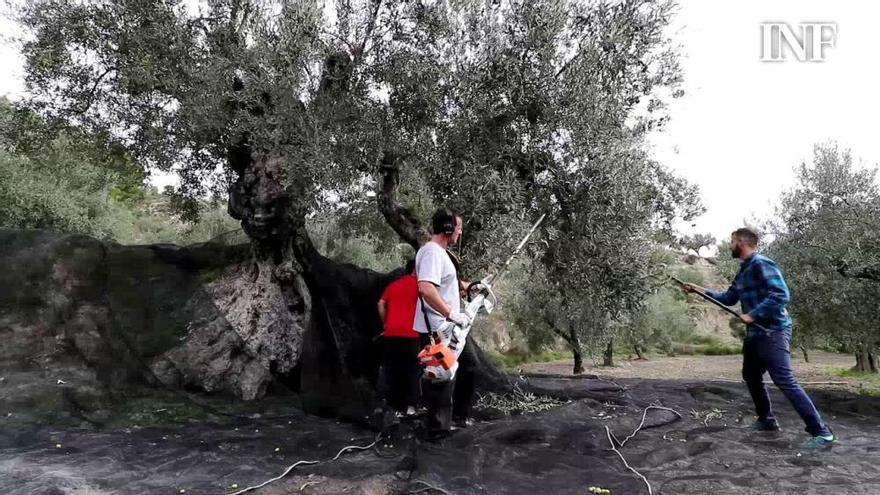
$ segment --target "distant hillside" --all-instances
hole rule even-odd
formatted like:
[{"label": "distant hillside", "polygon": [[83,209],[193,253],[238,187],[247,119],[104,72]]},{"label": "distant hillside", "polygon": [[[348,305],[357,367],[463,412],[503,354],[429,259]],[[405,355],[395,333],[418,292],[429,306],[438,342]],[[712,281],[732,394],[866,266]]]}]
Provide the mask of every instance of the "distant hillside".
[{"label": "distant hillside", "polygon": [[[688,301],[689,309],[688,313],[693,319],[696,325],[696,334],[710,336],[725,342],[735,343],[740,341],[734,334],[731,324],[734,319],[720,309],[693,294]],[[697,283],[705,287],[713,289],[725,289],[731,283],[722,276],[714,258],[703,258],[690,255],[679,255],[675,265],[670,268],[683,280]]]}]

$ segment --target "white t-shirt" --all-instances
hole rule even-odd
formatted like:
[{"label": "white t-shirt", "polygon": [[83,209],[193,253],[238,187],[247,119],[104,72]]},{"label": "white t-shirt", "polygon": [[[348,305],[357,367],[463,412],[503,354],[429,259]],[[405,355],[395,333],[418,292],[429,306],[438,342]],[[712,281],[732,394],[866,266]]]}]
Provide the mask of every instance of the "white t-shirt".
[{"label": "white t-shirt", "polygon": [[[459,293],[459,284],[454,264],[443,247],[431,240],[422,246],[417,253],[415,261],[415,270],[418,281],[430,282],[436,286],[441,297],[448,306],[454,311],[460,311],[461,303]],[[422,308],[422,298],[419,297],[414,318],[414,329],[421,333],[429,333],[425,320],[426,312],[432,330],[436,330],[446,321],[445,317],[433,309],[429,304],[425,304],[425,313]]]}]

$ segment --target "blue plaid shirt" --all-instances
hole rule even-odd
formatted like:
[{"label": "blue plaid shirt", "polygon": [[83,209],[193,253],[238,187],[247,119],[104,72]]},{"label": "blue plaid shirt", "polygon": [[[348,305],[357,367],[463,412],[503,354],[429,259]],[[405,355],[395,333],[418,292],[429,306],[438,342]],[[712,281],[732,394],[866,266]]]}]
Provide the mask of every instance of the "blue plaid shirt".
[{"label": "blue plaid shirt", "polygon": [[790,328],[792,324],[789,314],[785,307],[790,299],[790,293],[782,274],[775,262],[763,255],[755,253],[743,262],[733,282],[725,292],[706,290],[706,294],[716,299],[725,305],[732,306],[740,301],[743,313],[748,313],[756,322],[769,330],[779,330]]}]

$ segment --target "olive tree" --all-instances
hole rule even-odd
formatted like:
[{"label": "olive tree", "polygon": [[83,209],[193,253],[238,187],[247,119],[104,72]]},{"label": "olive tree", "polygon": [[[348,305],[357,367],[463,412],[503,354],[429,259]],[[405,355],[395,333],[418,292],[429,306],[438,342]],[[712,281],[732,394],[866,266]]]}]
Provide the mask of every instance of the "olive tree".
[{"label": "olive tree", "polygon": [[717,240],[710,234],[698,233],[682,236],[677,240],[677,244],[688,252],[693,252],[696,256],[700,256],[700,250],[705,247],[708,248],[717,244]]},{"label": "olive tree", "polygon": [[[19,18],[30,35],[24,46],[30,103],[45,116],[111,135],[143,166],[178,172],[192,215],[199,196],[212,189],[228,193],[230,214],[240,221],[253,246],[254,262],[240,286],[251,295],[237,303],[259,308],[260,317],[234,322],[242,335],[273,318],[301,345],[283,349],[256,345],[254,352],[277,376],[298,376],[307,409],[340,410],[368,395],[376,361],[365,352],[378,325],[373,303],[393,274],[381,274],[328,260],[314,247],[306,220],[329,206],[341,209],[370,197],[387,226],[404,242],[418,248],[429,236],[417,206],[407,202],[408,192],[423,190],[435,205],[458,207],[465,214],[465,237],[461,247],[465,272],[476,276],[490,267],[541,211],[550,213],[540,235],[548,243],[530,253],[564,289],[573,305],[588,303],[602,318],[638,300],[635,292],[619,293],[619,282],[643,277],[640,240],[653,222],[664,224],[695,209],[688,185],[650,161],[640,149],[641,137],[667,120],[662,102],[680,94],[676,52],[661,32],[671,17],[671,2],[636,0],[618,2],[542,1],[484,2],[293,1],[213,0],[193,5],[182,0],[73,3],[45,0],[22,5]],[[483,387],[504,386],[505,378],[484,361],[478,364]]]},{"label": "olive tree", "polygon": [[800,165],[797,170],[797,185],[785,195],[779,208],[778,235],[770,250],[783,267],[793,293],[791,308],[799,332],[807,343],[821,341],[832,343],[855,354],[857,370],[877,372],[875,352],[880,338],[880,313],[875,299],[880,295],[880,279],[875,272],[880,265],[880,190],[876,178],[876,168],[854,166],[849,150],[840,150],[834,143],[815,146],[813,163]]}]

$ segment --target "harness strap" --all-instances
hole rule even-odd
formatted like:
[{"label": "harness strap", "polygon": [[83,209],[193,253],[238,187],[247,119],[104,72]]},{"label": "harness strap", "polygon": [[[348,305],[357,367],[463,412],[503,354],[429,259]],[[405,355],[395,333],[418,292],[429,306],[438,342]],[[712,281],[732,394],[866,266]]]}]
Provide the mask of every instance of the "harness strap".
[{"label": "harness strap", "polygon": [[420,296],[421,306],[423,316],[425,325],[429,335],[432,335],[433,333],[427,312],[426,307],[426,302],[423,297]]}]

